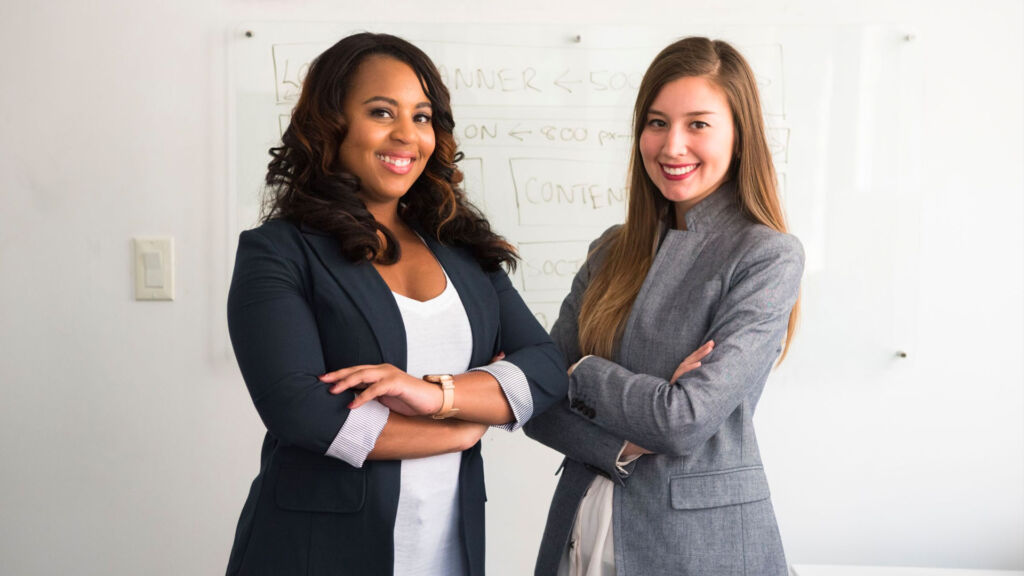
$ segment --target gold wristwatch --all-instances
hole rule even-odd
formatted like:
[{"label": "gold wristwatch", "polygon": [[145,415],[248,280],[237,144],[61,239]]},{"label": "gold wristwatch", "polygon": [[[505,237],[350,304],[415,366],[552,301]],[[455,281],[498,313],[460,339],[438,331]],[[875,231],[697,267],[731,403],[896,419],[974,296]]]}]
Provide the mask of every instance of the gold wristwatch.
[{"label": "gold wristwatch", "polygon": [[450,374],[429,374],[423,376],[423,380],[440,386],[443,393],[443,402],[441,407],[436,413],[431,416],[434,419],[445,419],[450,417],[457,413],[459,409],[453,408],[455,387],[454,382],[454,377]]}]

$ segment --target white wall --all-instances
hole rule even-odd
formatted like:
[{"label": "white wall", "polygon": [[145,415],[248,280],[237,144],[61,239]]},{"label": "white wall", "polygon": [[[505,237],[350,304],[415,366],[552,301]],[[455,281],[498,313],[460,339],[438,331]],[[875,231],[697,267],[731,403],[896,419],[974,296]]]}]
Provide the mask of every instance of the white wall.
[{"label": "white wall", "polygon": [[[225,343],[224,308],[227,275],[226,29],[246,20],[370,20],[552,23],[693,20],[791,24],[904,23],[916,30],[925,68],[920,153],[919,248],[913,259],[921,281],[916,309],[899,312],[917,320],[909,360],[886,381],[856,381],[801,356],[800,344],[766,393],[759,414],[761,440],[790,561],[1024,569],[1024,114],[1024,6],[1017,0],[910,2],[718,1],[621,3],[527,1],[515,4],[445,1],[380,3],[378,16],[361,2],[98,2],[6,0],[0,7],[0,458],[0,570],[5,574],[209,574],[223,571],[240,505],[256,469],[262,430]],[[491,573],[513,575],[528,572],[532,557],[518,561],[498,547],[502,515],[523,511],[509,522],[522,526],[543,517],[549,495],[526,490],[552,482],[546,465],[519,478],[490,475]],[[129,238],[138,235],[174,235],[177,249],[177,299],[172,303],[133,302]],[[864,231],[865,242],[885,242],[871,227],[872,216],[888,207],[862,206],[828,222],[839,230]],[[541,527],[508,533],[508,548],[532,556]],[[843,303],[831,301],[827,290],[810,291],[806,314],[827,314]],[[491,462],[523,438],[493,440],[486,450]]]}]

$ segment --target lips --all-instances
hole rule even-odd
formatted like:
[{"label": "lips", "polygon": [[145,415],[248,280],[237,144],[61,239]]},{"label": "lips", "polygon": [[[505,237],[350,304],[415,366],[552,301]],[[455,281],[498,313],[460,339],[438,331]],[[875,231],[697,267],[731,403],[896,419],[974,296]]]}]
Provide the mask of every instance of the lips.
[{"label": "lips", "polygon": [[409,173],[412,169],[415,156],[407,153],[378,153],[374,155],[383,165],[388,170],[396,174],[403,175]]},{"label": "lips", "polygon": [[664,178],[671,180],[683,180],[691,176],[700,165],[700,163],[671,165],[662,163],[660,165]]}]

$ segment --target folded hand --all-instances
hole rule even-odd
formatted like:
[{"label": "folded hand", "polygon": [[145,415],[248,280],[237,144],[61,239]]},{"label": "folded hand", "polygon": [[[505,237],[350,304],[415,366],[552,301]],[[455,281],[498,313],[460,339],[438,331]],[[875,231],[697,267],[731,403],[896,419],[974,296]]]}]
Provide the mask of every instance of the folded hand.
[{"label": "folded hand", "polygon": [[439,411],[443,403],[443,393],[439,386],[414,377],[390,364],[354,366],[328,373],[320,377],[321,381],[332,385],[329,391],[334,395],[350,389],[362,390],[347,408],[355,409],[375,398],[393,411],[408,416],[431,415]]},{"label": "folded hand", "polygon": [[676,369],[670,381],[674,383],[677,380],[684,374],[701,366],[701,360],[711,353],[714,347],[714,341],[710,340],[697,349],[683,360]]}]

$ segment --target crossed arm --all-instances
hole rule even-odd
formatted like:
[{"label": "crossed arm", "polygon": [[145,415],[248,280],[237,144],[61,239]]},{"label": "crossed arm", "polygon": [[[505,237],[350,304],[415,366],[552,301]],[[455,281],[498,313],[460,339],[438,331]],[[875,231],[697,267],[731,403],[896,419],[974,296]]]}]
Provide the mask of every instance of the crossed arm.
[{"label": "crossed arm", "polygon": [[[460,409],[456,417],[437,421],[428,416],[440,411],[444,394],[438,386],[416,378],[390,364],[354,366],[325,374],[319,378],[334,396],[355,389],[363,390],[347,407],[351,412],[369,404],[379,414],[386,414],[386,423],[373,441],[372,448],[365,458],[369,460],[384,460],[422,457],[465,450],[473,446],[491,426],[506,425],[515,421],[515,415],[496,378],[488,372],[473,371],[455,376],[456,390],[454,407]],[[362,456],[354,456],[356,462]],[[387,411],[380,411],[382,405]]]},{"label": "crossed arm", "polygon": [[[633,372],[605,358],[587,357],[579,361],[570,379],[569,398],[582,398],[596,410],[594,418],[584,418],[567,402],[534,420],[525,428],[528,435],[574,459],[589,464],[617,477],[614,456],[609,449],[595,449],[628,440],[622,456],[650,451],[677,456],[688,454],[707,441],[757,384],[762,383],[778,354],[790,312],[797,295],[803,260],[802,250],[795,238],[779,235],[750,249],[738,265],[707,334],[717,352],[697,365],[684,361],[671,379]],[[578,310],[591,271],[586,264],[578,273],[552,332],[555,342],[572,362],[580,358],[577,329]]]},{"label": "crossed arm", "polygon": [[[565,398],[548,411],[536,417],[523,427],[528,436],[573,459],[600,469],[610,478],[619,479],[623,476],[618,464],[652,452],[638,444],[628,441],[625,435],[614,433],[582,417],[571,409],[569,399]],[[692,353],[677,367],[673,380],[677,379],[683,374],[700,367],[702,359],[712,351],[715,342],[709,341]],[[581,360],[580,358],[569,370],[569,377]]]},{"label": "crossed arm", "polygon": [[[486,426],[494,426],[510,431],[518,429],[536,413],[543,411],[566,394],[567,382],[563,360],[550,338],[528,309],[504,272],[500,270],[488,273],[497,301],[499,346],[502,351],[486,366],[476,368],[455,377],[455,419]],[[331,394],[343,394],[350,390],[361,389],[360,395],[348,406],[351,411],[372,403],[378,403],[394,414],[417,416],[436,414],[441,406],[443,394],[437,386],[412,377],[393,365],[354,366],[325,375],[322,380],[331,385]],[[375,446],[368,458],[389,457],[391,452],[381,451]]]},{"label": "crossed arm", "polygon": [[[489,372],[473,371],[456,376],[456,405],[460,418],[438,421],[425,416],[437,412],[443,396],[438,386],[416,379],[391,365],[357,366],[327,375],[316,318],[307,298],[302,255],[285,255],[289,247],[279,245],[260,229],[241,234],[228,305],[228,325],[240,369],[257,411],[269,431],[284,442],[327,455],[349,415],[374,398],[381,398],[387,422],[376,433],[368,458],[377,459],[411,458],[464,450],[474,445],[491,424],[517,427],[530,418],[534,410],[542,410],[566,393],[564,365],[548,336],[533,318],[503,272],[489,275],[498,297],[502,340],[499,344],[509,353],[507,370],[518,371],[529,389],[518,406],[512,406],[497,378]],[[358,398],[352,389],[367,388]],[[532,367],[525,376],[518,366]],[[331,387],[345,380],[332,394]]]}]

